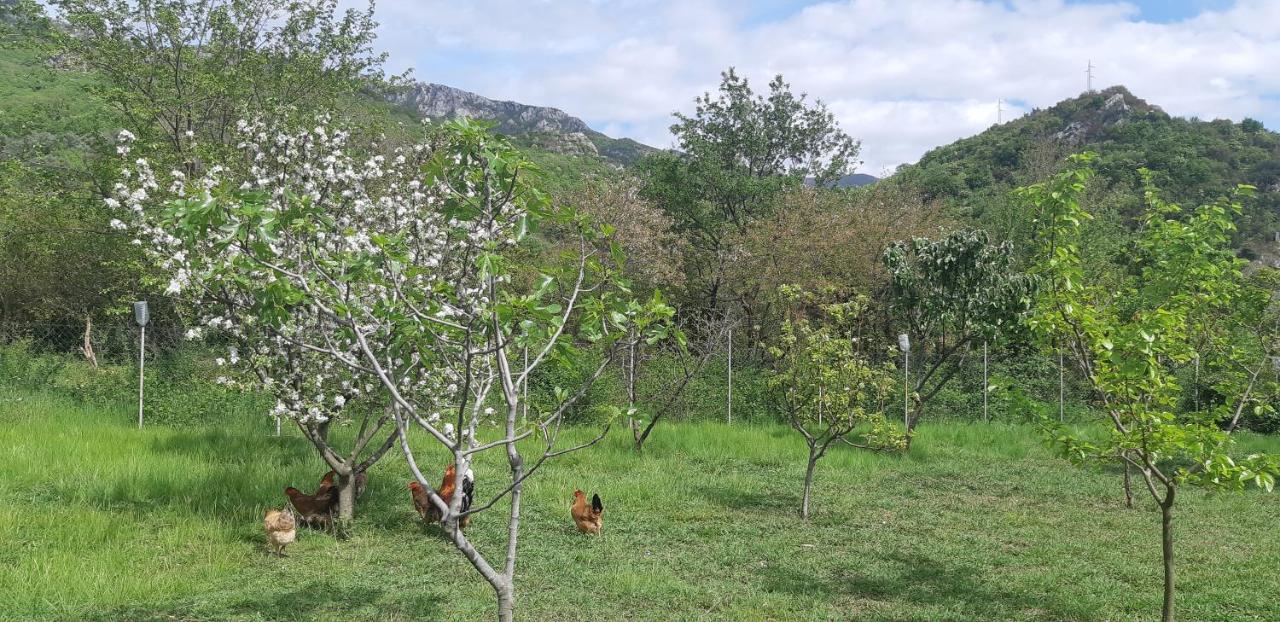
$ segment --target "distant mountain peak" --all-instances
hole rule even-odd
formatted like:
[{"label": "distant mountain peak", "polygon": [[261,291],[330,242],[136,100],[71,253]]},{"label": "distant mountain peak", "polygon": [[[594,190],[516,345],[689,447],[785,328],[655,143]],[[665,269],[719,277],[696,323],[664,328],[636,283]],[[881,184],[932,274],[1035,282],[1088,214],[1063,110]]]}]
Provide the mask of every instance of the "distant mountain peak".
[{"label": "distant mountain peak", "polygon": [[[874,184],[880,180],[877,176],[861,173],[852,173],[843,176],[829,185],[832,187],[841,188],[858,187],[870,185]],[[804,184],[811,187],[815,185],[815,181],[813,177],[805,177]]]},{"label": "distant mountain peak", "polygon": [[[1172,116],[1118,85],[1100,91],[1084,93],[927,152],[916,164],[900,167],[894,176],[917,185],[926,197],[945,201],[960,212],[982,216],[991,205],[1011,189],[1042,181],[1061,168],[1067,155],[1089,150],[1098,156],[1094,167],[1099,186],[1140,195],[1143,188],[1139,168],[1151,171],[1165,196],[1174,201],[1193,204],[1214,201],[1243,183],[1259,188],[1258,196],[1246,206],[1250,214],[1239,222],[1239,236],[1254,257],[1275,257],[1274,217],[1280,210],[1280,134],[1269,131],[1257,120],[1203,119]],[[988,225],[1005,227],[1008,223],[989,221]]]},{"label": "distant mountain peak", "polygon": [[1135,118],[1141,118],[1150,116],[1168,118],[1167,114],[1159,107],[1151,104],[1135,96],[1124,87],[1119,85],[1095,92],[1087,92],[1075,98],[1066,100],[1054,106],[1055,110],[1069,105],[1076,109],[1071,116],[1072,120],[1068,125],[1054,134],[1054,138],[1062,144],[1072,147],[1082,145],[1092,141],[1108,128],[1125,123]]}]

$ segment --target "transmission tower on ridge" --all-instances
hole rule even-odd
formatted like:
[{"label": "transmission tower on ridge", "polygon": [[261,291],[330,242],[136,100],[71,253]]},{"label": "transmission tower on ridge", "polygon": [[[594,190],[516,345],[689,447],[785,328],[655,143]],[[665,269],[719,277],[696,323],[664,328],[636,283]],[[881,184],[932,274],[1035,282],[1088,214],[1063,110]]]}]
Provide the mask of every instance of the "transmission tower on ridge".
[{"label": "transmission tower on ridge", "polygon": [[1093,85],[1093,71],[1094,67],[1092,63],[1091,59],[1089,59],[1086,71],[1087,81],[1087,90],[1086,92],[1090,93],[1094,92]]}]

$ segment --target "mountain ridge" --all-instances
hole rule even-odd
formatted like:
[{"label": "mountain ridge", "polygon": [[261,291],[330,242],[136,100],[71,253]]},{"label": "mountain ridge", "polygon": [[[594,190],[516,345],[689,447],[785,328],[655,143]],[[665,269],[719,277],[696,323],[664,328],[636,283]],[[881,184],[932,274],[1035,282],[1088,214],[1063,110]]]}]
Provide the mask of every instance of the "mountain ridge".
[{"label": "mountain ridge", "polygon": [[508,100],[495,100],[463,89],[441,84],[425,82],[415,82],[409,86],[393,91],[387,98],[395,105],[410,109],[418,114],[432,119],[466,117],[491,121],[495,123],[494,131],[521,139],[523,143],[556,153],[578,156],[597,156],[620,166],[630,165],[643,156],[660,150],[627,138],[613,138],[593,129],[582,120],[554,107],[531,105]]}]

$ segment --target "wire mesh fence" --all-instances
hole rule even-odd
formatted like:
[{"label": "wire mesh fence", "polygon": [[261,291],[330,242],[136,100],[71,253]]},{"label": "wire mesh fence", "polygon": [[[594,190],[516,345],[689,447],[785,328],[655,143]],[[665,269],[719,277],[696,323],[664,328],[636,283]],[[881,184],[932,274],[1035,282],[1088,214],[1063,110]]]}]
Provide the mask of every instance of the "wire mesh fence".
[{"label": "wire mesh fence", "polygon": [[[934,369],[935,359],[918,353],[905,370],[901,356],[879,355],[875,364],[894,363],[899,382],[906,385],[889,408],[891,418],[902,421],[905,411],[915,411],[917,400],[926,399],[921,417],[925,420],[948,419],[978,421],[1024,422],[1046,415],[1066,421],[1086,419],[1093,407],[1091,387],[1069,358],[1054,353],[1028,349],[1006,350],[976,344]],[[642,410],[664,407],[664,415],[679,419],[715,419],[726,422],[777,419],[766,386],[768,366],[742,339],[732,340],[723,335],[712,344],[702,344],[700,355],[707,359],[685,383],[670,352],[642,356],[638,393]],[[668,393],[676,387],[683,387],[678,399],[667,401]],[[948,378],[937,392],[932,391],[942,377]],[[625,373],[621,372],[615,382],[625,382]],[[619,389],[604,391],[611,394],[621,393]]]},{"label": "wire mesh fence", "polygon": [[[949,375],[946,385],[928,398],[922,420],[954,420],[1024,422],[1044,414],[1068,421],[1088,419],[1094,406],[1090,386],[1070,360],[1052,352],[995,348],[976,344],[942,368],[921,388],[916,386],[922,376],[931,372],[933,360],[912,360],[908,378],[903,372],[901,358],[895,360],[900,380],[908,385],[890,409],[897,419],[922,396],[928,395],[939,377]],[[768,368],[738,334],[735,339],[725,334],[701,346],[697,368],[689,373],[669,350],[660,349],[643,354],[638,368],[638,406],[673,419],[700,419],[730,422],[777,419],[766,386]],[[138,359],[140,330],[130,315],[87,322],[55,321],[0,321],[0,346],[18,345],[33,354],[56,354],[68,360],[80,359],[92,365],[136,366]],[[191,366],[163,365],[165,358],[198,358],[212,351],[210,344],[183,340],[184,327],[168,314],[153,318],[147,328],[147,365],[156,360],[155,375],[191,375]],[[1213,400],[1209,362],[1197,361],[1183,373],[1188,409],[1199,410]],[[587,403],[616,404],[627,402],[627,367],[624,361],[593,390]],[[544,379],[541,393],[552,394],[550,385],[574,381],[572,376],[557,372]]]},{"label": "wire mesh fence", "polygon": [[[77,321],[0,321],[0,344],[23,343],[34,352],[75,356],[102,363],[119,363],[137,359],[140,346],[140,328],[130,317]],[[184,327],[171,321],[152,321],[147,326],[147,355],[168,353],[182,348]]]}]

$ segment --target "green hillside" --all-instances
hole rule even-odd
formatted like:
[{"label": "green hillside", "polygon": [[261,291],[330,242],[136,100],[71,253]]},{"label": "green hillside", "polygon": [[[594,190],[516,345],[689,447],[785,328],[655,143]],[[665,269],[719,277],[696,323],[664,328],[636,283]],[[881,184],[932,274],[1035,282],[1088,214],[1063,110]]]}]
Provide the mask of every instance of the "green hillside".
[{"label": "green hillside", "polygon": [[[903,167],[896,177],[916,182],[930,197],[943,201],[958,213],[1017,238],[1016,232],[1000,222],[1010,188],[1043,179],[1057,168],[1065,155],[1086,150],[1098,153],[1097,169],[1103,189],[1135,189],[1141,184],[1137,170],[1143,166],[1153,171],[1155,180],[1171,199],[1189,204],[1212,200],[1238,184],[1255,185],[1259,191],[1241,223],[1241,244],[1257,254],[1271,250],[1261,243],[1270,237],[1280,209],[1280,136],[1256,121],[1203,120],[1174,117],[1117,85],[1099,92],[1085,94],[994,127],[982,133],[927,152],[916,165]],[[1130,215],[1138,206],[1133,202],[1120,211]]]},{"label": "green hillside", "polygon": [[[0,321],[25,325],[34,322],[72,326],[83,323],[87,314],[99,319],[104,310],[121,309],[119,302],[151,294],[138,267],[139,256],[126,237],[111,229],[109,222],[120,215],[103,204],[121,165],[114,146],[115,135],[126,125],[120,114],[100,96],[103,81],[58,51],[48,22],[9,18],[0,22],[0,174],[0,253],[7,259],[0,262]],[[520,147],[543,171],[546,189],[555,194],[617,171],[619,165],[605,158],[635,159],[644,147],[599,135],[601,154],[570,155],[548,148],[534,140],[518,140]],[[388,101],[374,88],[339,101],[340,114],[371,130],[391,136],[416,133],[421,116]]]}]

